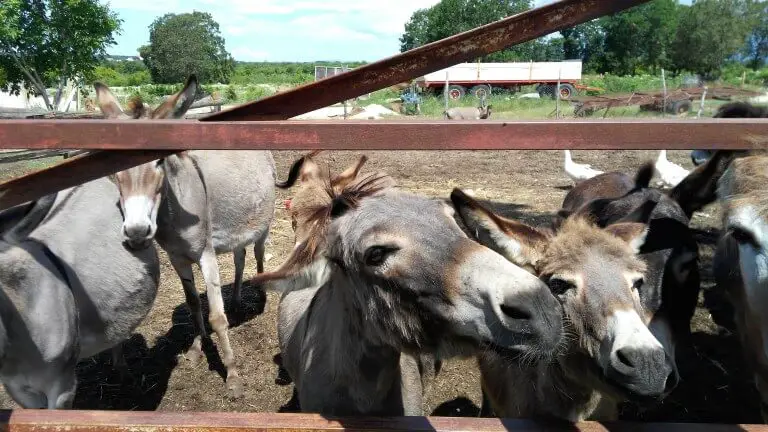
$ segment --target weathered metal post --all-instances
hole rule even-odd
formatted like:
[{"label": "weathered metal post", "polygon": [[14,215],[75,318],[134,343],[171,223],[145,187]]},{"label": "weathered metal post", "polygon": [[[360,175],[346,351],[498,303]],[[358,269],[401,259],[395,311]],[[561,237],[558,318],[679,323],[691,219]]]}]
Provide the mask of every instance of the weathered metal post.
[{"label": "weathered metal post", "polygon": [[698,110],[697,114],[697,118],[700,118],[702,114],[704,108],[705,100],[707,93],[708,88],[709,87],[705,86],[701,97],[699,110]]},{"label": "weathered metal post", "polygon": [[449,108],[449,73],[450,72],[446,71],[446,76],[444,90],[444,109],[446,112]]},{"label": "weathered metal post", "polygon": [[664,118],[666,116],[667,108],[667,89],[665,77],[665,71],[662,67],[661,71],[661,75],[663,88],[663,103],[662,114]]}]

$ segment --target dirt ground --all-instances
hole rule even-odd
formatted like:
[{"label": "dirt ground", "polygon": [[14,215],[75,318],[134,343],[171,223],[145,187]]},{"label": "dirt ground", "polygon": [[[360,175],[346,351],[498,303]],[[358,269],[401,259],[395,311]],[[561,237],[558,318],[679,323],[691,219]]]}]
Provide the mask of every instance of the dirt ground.
[{"label": "dirt ground", "polygon": [[[78,371],[79,386],[75,406],[80,409],[273,412],[284,410],[291,397],[291,386],[275,385],[276,368],[272,359],[278,351],[276,329],[277,296],[269,294],[266,299],[255,289],[244,288],[247,313],[245,319],[232,323],[230,335],[241,374],[246,384],[244,399],[227,400],[220,361],[214,346],[206,347],[209,360],[192,369],[176,357],[190,345],[193,334],[180,283],[164,255],[160,292],[152,312],[126,345],[126,356],[131,372],[131,380],[125,381],[112,368],[108,353],[81,362]],[[623,412],[623,418],[662,421],[745,423],[759,422],[758,398],[739,353],[738,343],[730,329],[728,305],[713,284],[711,272],[712,247],[718,233],[719,217],[717,208],[711,208],[693,220],[700,246],[703,290],[694,323],[694,349],[677,358],[683,379],[677,390],[661,404],[641,410],[628,406]],[[494,201],[507,216],[535,224],[547,223],[567,192],[570,183],[564,172],[561,151],[455,151],[437,152],[415,151],[367,152],[370,159],[365,170],[380,169],[392,174],[404,189],[431,196],[447,198],[453,187],[472,188],[479,198]],[[480,401],[479,374],[472,359],[448,360],[427,397],[427,412],[436,415],[477,416]],[[643,162],[656,158],[656,151],[574,151],[574,158],[602,170],[619,170],[632,174]],[[274,268],[285,258],[293,243],[293,232],[282,201],[289,195],[279,192],[275,207],[275,218],[268,246],[268,269]],[[337,171],[354,162],[359,152],[331,152],[322,157]],[[234,268],[230,254],[219,257],[224,294],[228,296]],[[300,152],[274,152],[279,178],[284,178],[289,165]],[[668,158],[690,169],[692,165],[687,151],[671,151]],[[246,276],[255,275],[255,259],[250,255],[246,267]],[[14,407],[9,397],[2,394],[0,407]],[[200,274],[196,272],[198,289],[204,289]]]}]

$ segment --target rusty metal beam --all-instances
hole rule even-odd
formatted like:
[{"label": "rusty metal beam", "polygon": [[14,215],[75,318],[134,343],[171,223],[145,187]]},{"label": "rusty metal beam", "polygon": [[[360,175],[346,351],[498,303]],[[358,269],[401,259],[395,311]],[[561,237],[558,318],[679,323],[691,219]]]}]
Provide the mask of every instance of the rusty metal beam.
[{"label": "rusty metal beam", "polygon": [[75,148],[126,150],[113,152],[103,151],[77,159],[0,184],[0,209],[6,208],[185,149],[285,149],[388,150],[573,149],[627,150],[634,149],[711,149],[715,148],[748,149],[765,146],[768,141],[768,119],[708,119],[704,120],[645,120],[493,121],[313,121],[202,123],[191,121],[46,121],[42,120],[0,121],[0,148],[66,149]]},{"label": "rusty metal beam", "polygon": [[342,101],[351,99],[389,86],[408,81],[453,65],[464,62],[586,22],[599,17],[611,14],[645,3],[650,0],[563,0],[558,2],[527,11],[365,66],[253,102],[205,117],[200,121],[265,120],[283,120]]},{"label": "rusty metal beam", "polygon": [[56,165],[18,177],[0,184],[0,209],[5,209],[56,192],[111,174],[115,172],[165,156],[170,152],[156,151],[133,150],[129,151],[114,152],[98,151],[70,159]]},{"label": "rusty metal beam", "polygon": [[12,411],[0,411],[0,421],[4,430],[11,432],[58,432],[64,430],[86,430],[94,432],[145,432],[161,430],[168,432],[259,431],[277,432],[348,431],[434,431],[453,432],[464,431],[487,432],[504,432],[512,430],[543,431],[602,432],[614,431],[709,432],[728,430],[738,430],[746,432],[768,432],[768,426],[764,425],[675,424],[669,423],[632,423],[612,422],[550,423],[521,420],[486,418],[420,417],[370,418],[329,418],[314,414],[290,414],[222,412],[218,413],[89,411],[16,410]]},{"label": "rusty metal beam", "polygon": [[[0,121],[0,148],[132,150],[251,149],[289,150],[304,149],[367,150],[524,149],[632,149],[751,148],[756,141],[768,142],[768,119],[708,119],[704,120],[664,119],[650,120],[634,119],[602,120],[587,119],[583,120],[533,121],[418,121],[271,121],[202,123],[194,121],[19,120]],[[117,153],[115,160],[124,157]]]}]

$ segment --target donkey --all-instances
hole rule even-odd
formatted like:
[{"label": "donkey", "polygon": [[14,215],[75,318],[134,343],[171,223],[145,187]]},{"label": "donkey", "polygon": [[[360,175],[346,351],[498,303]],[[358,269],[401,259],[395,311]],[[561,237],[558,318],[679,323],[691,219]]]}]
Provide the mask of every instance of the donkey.
[{"label": "donkey", "polygon": [[0,378],[10,396],[24,408],[71,409],[76,389],[76,362],[111,348],[116,363],[122,360],[121,343],[130,336],[151,309],[157,292],[160,270],[156,249],[131,250],[122,246],[119,227],[122,219],[117,204],[120,196],[110,180],[103,178],[0,212],[0,327]]},{"label": "donkey", "polygon": [[482,119],[490,119],[492,108],[491,104],[484,107],[455,107],[444,111],[444,118],[447,120],[459,120]]},{"label": "donkey", "polygon": [[[329,184],[335,194],[340,193],[346,186],[358,178],[362,168],[368,159],[366,155],[361,155],[356,163],[348,167],[339,174],[331,175],[330,170],[323,170],[314,157],[321,151],[314,151],[296,160],[291,166],[287,180],[276,184],[279,188],[288,188],[299,182],[299,188],[287,207],[291,216],[296,239],[294,243],[299,244],[304,241],[322,242],[323,238],[309,239],[310,236],[321,231],[314,225],[316,221],[312,220],[312,211],[306,210],[328,205],[330,199],[327,190]],[[417,359],[409,358],[409,354],[403,352],[403,362],[416,362],[418,367],[417,373],[421,375],[421,389],[426,392],[431,382],[440,371],[442,362],[427,354],[423,354]],[[291,382],[287,372],[281,366],[276,383],[283,385]],[[322,247],[318,246],[316,251]]]},{"label": "donkey", "polygon": [[647,327],[654,313],[641,300],[639,290],[644,282],[645,263],[637,256],[648,232],[647,219],[656,202],[649,201],[627,216],[601,229],[579,213],[572,215],[554,232],[529,226],[496,214],[459,189],[454,189],[450,197],[457,212],[475,239],[543,280],[562,303],[566,333],[564,347],[553,361],[524,362],[522,366],[510,365],[508,360],[492,352],[479,356],[484,402],[483,412],[487,414],[490,406],[497,415],[504,417],[551,417],[573,421],[586,419],[615,420],[619,401],[630,398],[661,398],[676,386],[678,378],[672,357]]},{"label": "donkey", "polygon": [[768,155],[755,155],[734,160],[719,181],[717,194],[722,207],[723,234],[719,240],[713,260],[713,270],[718,286],[725,290],[734,308],[736,327],[747,363],[753,374],[755,383],[761,398],[761,411],[764,421],[768,422],[768,357],[765,340],[768,336],[768,320],[765,312],[768,307],[768,223],[768,200],[765,193],[768,182]]},{"label": "donkey", "polygon": [[317,231],[310,239],[321,238],[322,253],[315,253],[318,242],[302,241],[278,270],[255,277],[283,294],[279,305],[278,333],[284,364],[294,381],[302,411],[331,415],[411,415],[421,412],[420,392],[416,391],[418,376],[409,375],[414,366],[402,369],[403,352],[416,356],[427,352],[441,358],[475,354],[484,348],[511,356],[548,357],[560,342],[562,331],[560,304],[540,280],[467,237],[453,219],[452,210],[445,202],[396,190],[390,177],[371,173],[351,183],[338,193],[327,187],[328,202],[310,209]]},{"label": "donkey", "polygon": [[[662,191],[648,187],[653,174],[653,163],[646,163],[637,171],[635,186],[622,197],[596,198],[595,194],[587,201],[571,200],[571,208],[579,208],[578,213],[591,216],[599,226],[604,227],[626,216],[644,202],[653,201],[657,203],[650,215],[648,236],[639,254],[646,264],[644,283],[640,290],[642,299],[654,313],[652,328],[654,334],[672,353],[677,339],[688,339],[690,335],[690,323],[696,308],[700,286],[698,245],[689,227],[689,219],[679,204]],[[557,214],[561,220],[573,212],[563,209]]]},{"label": "donkey", "polygon": [[[227,370],[226,382],[230,398],[242,397],[242,383],[237,371],[228,333],[228,322],[222,297],[216,254],[234,252],[235,278],[231,302],[234,310],[240,309],[241,290],[247,245],[253,244],[257,263],[257,272],[263,272],[265,244],[274,214],[275,184],[275,165],[270,151],[190,151],[174,155],[117,173],[114,177],[120,193],[120,204],[124,217],[122,232],[125,242],[132,248],[139,249],[151,244],[153,237],[166,252],[182,283],[197,335],[185,356],[194,365],[203,358],[202,338],[207,336],[192,269],[193,262],[199,265],[206,285],[210,310],[209,321],[221,347],[223,363]],[[191,76],[182,90],[152,111],[145,108],[138,109],[140,116],[156,119],[183,116],[194,98],[197,86],[196,78]],[[97,82],[95,86],[98,103],[108,118],[126,118],[111,90]]]}]

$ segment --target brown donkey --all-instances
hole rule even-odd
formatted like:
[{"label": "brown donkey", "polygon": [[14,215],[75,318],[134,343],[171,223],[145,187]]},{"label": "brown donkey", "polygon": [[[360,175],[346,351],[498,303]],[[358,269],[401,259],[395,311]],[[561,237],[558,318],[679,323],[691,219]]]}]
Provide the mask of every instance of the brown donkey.
[{"label": "brown donkey", "polygon": [[642,304],[638,290],[643,283],[645,264],[637,255],[648,231],[646,220],[655,203],[648,201],[627,217],[602,229],[578,213],[563,221],[557,231],[538,229],[497,215],[460,190],[456,188],[450,196],[454,206],[471,233],[479,242],[500,253],[513,263],[526,269],[544,281],[563,306],[565,334],[562,348],[553,361],[522,359],[522,365],[490,352],[479,357],[484,395],[496,414],[503,417],[552,417],[574,421],[588,418],[604,420],[616,419],[618,402],[628,399],[661,398],[677,385],[677,376],[671,357],[647,327],[653,315]]}]

